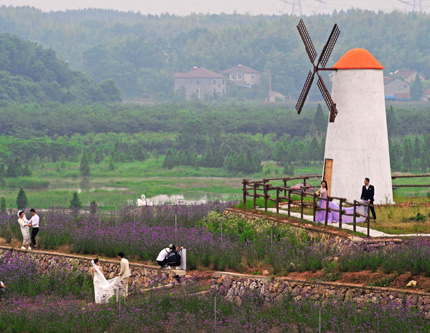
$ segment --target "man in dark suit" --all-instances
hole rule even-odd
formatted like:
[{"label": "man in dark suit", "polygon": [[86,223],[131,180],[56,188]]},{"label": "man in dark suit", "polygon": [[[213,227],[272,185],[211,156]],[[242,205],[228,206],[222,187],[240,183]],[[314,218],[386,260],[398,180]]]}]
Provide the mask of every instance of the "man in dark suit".
[{"label": "man in dark suit", "polygon": [[365,178],[364,183],[365,184],[362,188],[362,192],[361,197],[362,201],[367,201],[367,203],[371,205],[369,207],[375,222],[376,222],[376,214],[374,208],[374,186],[369,184],[371,183],[370,182],[369,178]]}]

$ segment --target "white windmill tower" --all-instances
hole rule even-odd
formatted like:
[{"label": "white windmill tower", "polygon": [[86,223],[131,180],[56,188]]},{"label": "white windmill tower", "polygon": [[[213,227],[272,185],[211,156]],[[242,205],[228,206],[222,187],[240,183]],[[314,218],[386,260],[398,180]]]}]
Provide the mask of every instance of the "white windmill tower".
[{"label": "white windmill tower", "polygon": [[[330,196],[344,197],[351,201],[359,199],[364,178],[368,177],[375,188],[375,203],[393,202],[386,114],[383,75],[383,67],[366,49],[354,49],[349,51],[331,68],[324,68],[340,33],[336,24],[327,43],[324,47],[317,64],[315,66],[316,52],[302,19],[298,26],[308,54],[314,67],[314,71],[310,72],[296,106],[296,110],[300,113],[312,83],[314,75],[318,74],[318,86],[330,111],[330,120],[327,130],[323,176],[329,186],[329,192]],[[333,70],[332,99],[320,75],[318,70]]]}]

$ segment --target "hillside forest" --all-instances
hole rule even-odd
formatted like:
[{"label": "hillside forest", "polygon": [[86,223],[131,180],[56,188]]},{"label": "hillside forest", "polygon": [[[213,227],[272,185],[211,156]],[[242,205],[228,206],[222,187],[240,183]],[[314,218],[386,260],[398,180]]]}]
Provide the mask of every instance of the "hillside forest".
[{"label": "hillside forest", "polygon": [[[296,27],[299,18],[292,16],[207,15],[195,14],[184,17],[165,14],[160,16],[145,15],[107,10],[87,10],[44,13],[34,8],[25,7],[19,8],[2,6],[0,10],[0,30],[39,44],[55,51],[60,58],[69,63],[72,69],[82,71],[99,84],[108,80],[114,80],[120,88],[125,99],[149,99],[153,101],[177,101],[181,97],[173,95],[173,76],[175,72],[187,72],[194,66],[203,67],[219,72],[238,64],[243,64],[263,72],[263,83],[251,89],[228,86],[226,100],[245,100],[252,99],[263,100],[269,90],[269,73],[271,73],[272,88],[293,100],[297,99],[310,65]],[[309,16],[304,19],[318,51],[322,49],[335,22],[339,25],[342,32],[327,66],[332,65],[346,52],[352,48],[360,47],[368,49],[385,67],[385,75],[400,69],[408,68],[419,72],[425,78],[430,78],[430,40],[427,35],[430,30],[430,16],[426,14],[392,12],[388,13],[356,10],[348,10],[326,15]],[[311,99],[321,99],[316,89],[311,92]],[[426,80],[425,87],[430,86]]]}]

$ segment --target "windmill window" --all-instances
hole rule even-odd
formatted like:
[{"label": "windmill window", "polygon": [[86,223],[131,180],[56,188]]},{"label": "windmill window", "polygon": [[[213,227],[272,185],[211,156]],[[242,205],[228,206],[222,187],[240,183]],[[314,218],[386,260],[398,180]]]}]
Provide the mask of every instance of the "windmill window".
[{"label": "windmill window", "polygon": [[199,80],[198,81],[197,79],[196,84],[199,84]]},{"label": "windmill window", "polygon": [[216,80],[213,80],[213,84],[216,84]]},{"label": "windmill window", "polygon": [[254,76],[251,76],[252,79],[254,79]]},{"label": "windmill window", "polygon": [[236,76],[235,78],[235,75],[231,74],[230,77],[231,80],[235,80]]},{"label": "windmill window", "polygon": [[237,75],[237,79],[240,80],[242,80],[242,75]]},{"label": "windmill window", "polygon": [[223,79],[222,82],[223,86],[225,83]]}]

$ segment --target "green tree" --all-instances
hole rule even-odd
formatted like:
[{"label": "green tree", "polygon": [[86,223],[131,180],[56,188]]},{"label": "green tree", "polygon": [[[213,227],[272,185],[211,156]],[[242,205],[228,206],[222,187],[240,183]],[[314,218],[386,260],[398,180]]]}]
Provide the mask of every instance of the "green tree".
[{"label": "green tree", "polygon": [[20,209],[25,209],[28,205],[28,200],[25,192],[23,188],[20,188],[19,192],[18,193],[16,202],[17,204],[17,208]]},{"label": "green tree", "polygon": [[421,156],[421,144],[419,139],[418,136],[415,138],[414,147],[414,157],[415,159],[419,159]]},{"label": "green tree", "polygon": [[82,176],[86,177],[90,175],[90,167],[88,159],[86,154],[84,153],[82,156],[80,163],[80,171]]},{"label": "green tree", "polygon": [[166,153],[166,155],[163,164],[163,168],[171,169],[176,166],[178,165],[177,156],[176,152],[173,149],[169,148]]},{"label": "green tree", "polygon": [[96,201],[94,200],[90,202],[90,213],[91,215],[95,215],[97,212],[98,207]]},{"label": "green tree", "polygon": [[81,207],[81,203],[77,192],[75,192],[74,191],[73,196],[70,202],[70,208],[75,209],[80,209]]},{"label": "green tree", "polygon": [[422,98],[424,91],[424,89],[420,78],[418,74],[417,73],[415,80],[411,82],[410,92],[412,99],[416,100],[420,100]]},{"label": "green tree", "polygon": [[115,166],[113,161],[113,157],[111,155],[109,158],[109,171],[113,171],[115,170]]},{"label": "green tree", "polygon": [[101,88],[106,96],[106,99],[112,102],[117,102],[121,101],[121,92],[117,84],[114,80],[110,79],[108,79],[103,81],[100,85]]},{"label": "green tree", "polygon": [[390,106],[388,109],[386,114],[387,118],[387,123],[388,133],[389,137],[393,137],[393,136],[397,135],[397,121],[394,110],[392,105],[390,105]]},{"label": "green tree", "polygon": [[311,127],[311,135],[317,134],[318,135],[322,135],[326,133],[328,121],[327,116],[324,115],[323,110],[321,106],[321,104],[318,104],[314,117]]},{"label": "green tree", "polygon": [[6,213],[7,208],[7,204],[5,199],[6,198],[2,197],[0,199],[0,210],[2,213]]}]

